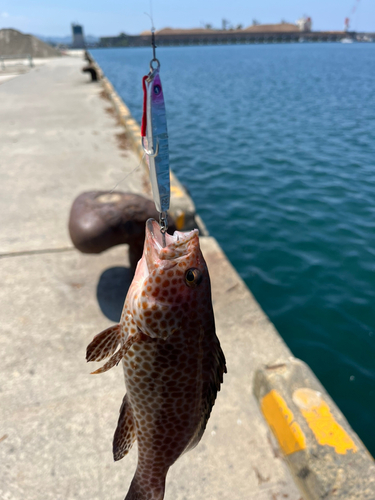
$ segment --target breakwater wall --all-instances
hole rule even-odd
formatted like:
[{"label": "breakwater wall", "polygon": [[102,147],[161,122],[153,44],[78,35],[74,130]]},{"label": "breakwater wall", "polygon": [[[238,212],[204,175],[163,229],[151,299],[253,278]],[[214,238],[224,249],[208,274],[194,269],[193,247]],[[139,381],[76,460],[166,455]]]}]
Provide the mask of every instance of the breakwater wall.
[{"label": "breakwater wall", "polygon": [[[254,314],[264,318],[264,334],[283,346],[280,353],[272,344],[266,346],[261,342],[255,342],[255,357],[262,361],[255,364],[249,372],[247,379],[252,386],[252,390],[264,419],[272,433],[276,449],[288,466],[305,500],[314,500],[326,498],[373,500],[375,496],[375,467],[373,459],[334,402],[306,364],[300,360],[294,358],[249,291],[242,299],[244,308],[255,309]],[[147,169],[141,145],[140,127],[99,66],[94,63],[100,77],[103,89],[110,100],[128,136],[132,147],[142,161],[143,168]],[[203,234],[208,235],[200,218],[195,212],[194,203],[174,174],[172,174],[172,205],[181,229],[190,229],[194,224],[203,229]],[[241,322],[238,318],[239,327],[242,333],[243,347],[253,335],[252,329],[241,330]],[[236,279],[242,288],[246,287],[236,273]]]},{"label": "breakwater wall", "polygon": [[[362,33],[342,31],[316,31],[312,32],[304,31],[251,31],[241,30],[209,31],[205,32],[202,29],[200,33],[174,33],[168,34],[164,33],[156,35],[156,41],[158,46],[210,45],[245,44],[274,43],[321,42],[339,42],[344,39],[371,41],[375,39],[375,33]],[[104,37],[100,39],[99,47],[150,47],[150,35],[128,35],[124,34],[116,37]]]}]

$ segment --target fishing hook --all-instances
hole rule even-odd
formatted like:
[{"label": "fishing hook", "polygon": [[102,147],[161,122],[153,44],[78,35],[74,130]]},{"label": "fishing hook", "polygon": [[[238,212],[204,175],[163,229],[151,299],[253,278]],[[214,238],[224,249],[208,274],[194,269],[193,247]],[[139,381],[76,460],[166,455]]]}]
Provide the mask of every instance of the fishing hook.
[{"label": "fishing hook", "polygon": [[160,231],[162,235],[162,245],[165,249],[166,245],[166,236],[165,236],[168,229],[168,223],[167,216],[167,212],[163,212],[159,213],[159,221]]}]

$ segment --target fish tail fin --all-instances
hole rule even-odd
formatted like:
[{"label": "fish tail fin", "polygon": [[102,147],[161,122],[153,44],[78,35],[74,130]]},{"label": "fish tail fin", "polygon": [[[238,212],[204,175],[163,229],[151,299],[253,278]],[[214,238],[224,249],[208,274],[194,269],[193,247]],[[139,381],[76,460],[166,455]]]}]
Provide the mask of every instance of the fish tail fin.
[{"label": "fish tail fin", "polygon": [[164,496],[165,488],[165,481],[166,477],[165,475],[160,478],[154,479],[148,476],[143,479],[141,475],[136,471],[125,500],[163,500]]}]

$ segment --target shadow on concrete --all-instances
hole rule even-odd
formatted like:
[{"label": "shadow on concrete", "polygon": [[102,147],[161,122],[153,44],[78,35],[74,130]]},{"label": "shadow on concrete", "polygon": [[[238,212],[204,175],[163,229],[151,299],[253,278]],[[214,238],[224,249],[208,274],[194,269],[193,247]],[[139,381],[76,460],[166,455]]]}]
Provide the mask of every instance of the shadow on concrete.
[{"label": "shadow on concrete", "polygon": [[101,275],[97,287],[97,299],[100,307],[104,315],[111,320],[118,323],[120,320],[125,298],[133,277],[133,273],[130,268],[122,267],[114,267],[105,270]]}]

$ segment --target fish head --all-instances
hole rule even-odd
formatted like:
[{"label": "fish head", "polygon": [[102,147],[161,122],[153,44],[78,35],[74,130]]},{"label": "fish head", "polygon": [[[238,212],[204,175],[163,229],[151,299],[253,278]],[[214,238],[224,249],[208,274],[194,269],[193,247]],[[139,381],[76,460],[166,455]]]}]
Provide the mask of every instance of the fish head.
[{"label": "fish head", "polygon": [[127,306],[138,328],[144,333],[153,338],[167,338],[179,329],[199,323],[203,317],[213,322],[210,281],[206,264],[199,246],[198,229],[186,233],[175,231],[174,235],[165,234],[167,246],[163,247],[162,236],[159,225],[155,220],[149,219],[146,224],[146,235],[143,255],[138,264],[132,285],[129,291],[127,299]]}]

